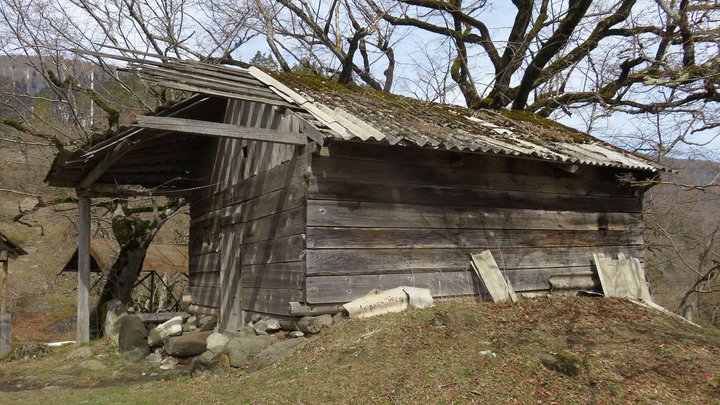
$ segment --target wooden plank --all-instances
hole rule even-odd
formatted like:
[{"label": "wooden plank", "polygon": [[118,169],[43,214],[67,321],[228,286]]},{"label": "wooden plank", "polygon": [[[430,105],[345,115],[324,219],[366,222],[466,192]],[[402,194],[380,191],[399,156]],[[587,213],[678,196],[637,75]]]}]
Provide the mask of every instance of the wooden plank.
[{"label": "wooden plank", "polygon": [[[476,276],[469,271],[430,271],[424,272],[402,273],[396,274],[390,273],[386,274],[341,276],[308,276],[306,280],[307,292],[307,302],[319,304],[344,303],[365,295],[374,288],[387,289],[405,285],[410,286],[429,288],[434,297],[469,296],[476,295],[483,290]],[[535,291],[547,292],[550,288],[549,277],[556,274],[566,274],[592,271],[593,267],[589,266],[556,268],[504,270],[502,274],[509,279],[516,292]],[[599,289],[599,284],[593,287]]]},{"label": "wooden plank", "polygon": [[219,251],[217,252],[213,252],[202,255],[196,256],[191,256],[189,260],[190,274],[195,273],[212,272],[219,271],[220,259],[220,255]]},{"label": "wooden plank", "polygon": [[[290,262],[284,263],[256,264],[242,267],[242,286],[246,288],[296,288],[300,289],[305,288],[305,262]],[[196,287],[215,287],[220,286],[220,271],[198,273],[190,276],[191,284]]]},{"label": "wooden plank", "polygon": [[553,211],[542,210],[495,208],[399,204],[371,202],[322,200],[307,200],[308,226],[357,227],[412,228],[429,228],[497,229],[581,230],[596,231],[601,228],[611,231],[633,230],[641,233],[642,225],[642,216],[638,213],[603,212]]},{"label": "wooden plank", "polygon": [[289,302],[304,302],[305,298],[302,290],[296,289],[270,289],[260,288],[254,289],[250,288],[246,288],[243,298],[243,308],[248,311],[286,316],[290,316],[289,309]]},{"label": "wooden plank", "polygon": [[220,304],[220,295],[218,287],[209,287],[189,286],[188,289],[191,295],[192,299],[192,304],[207,307],[218,308],[219,310]]},{"label": "wooden plank", "polygon": [[[246,223],[301,206],[305,204],[306,188],[305,183],[295,183],[279,189],[259,196],[244,203],[243,206],[243,216],[242,221]],[[302,222],[306,222],[303,217]]]},{"label": "wooden plank", "polygon": [[[305,232],[305,206],[300,206],[295,208],[277,213],[277,214],[266,216],[256,220],[242,223],[242,234],[243,242],[247,244],[283,237],[300,234]],[[287,201],[287,199],[282,200]]]},{"label": "wooden plank", "polygon": [[85,190],[102,177],[109,167],[122,158],[127,151],[130,145],[129,136],[120,141],[113,149],[113,150],[104,156],[102,160],[97,163],[84,177],[78,184],[77,188],[81,190]]},{"label": "wooden plank", "polygon": [[640,213],[642,209],[641,198],[637,197],[591,196],[541,193],[529,191],[486,190],[447,186],[394,184],[378,182],[359,182],[342,179],[322,178],[310,176],[308,187],[308,198],[315,199],[350,201],[364,201],[390,203],[419,204],[449,206],[499,207],[510,208],[552,210],[564,210],[594,212],[602,210],[613,212],[627,212]]},{"label": "wooden plank", "polygon": [[[470,269],[469,254],[476,253],[478,249],[307,249],[307,275],[338,275],[396,273],[415,271],[461,271]],[[593,261],[593,252],[614,253],[622,252],[635,257],[644,257],[644,250],[641,246],[629,247],[525,248],[503,249],[490,249],[501,269],[542,268],[552,268],[582,266],[590,266]]]},{"label": "wooden plank", "polygon": [[386,290],[402,286],[409,286],[429,289],[434,297],[448,297],[453,296],[476,295],[480,289],[477,282],[468,271],[453,271],[448,272],[411,273],[343,276],[312,276],[306,278],[306,286],[307,302],[312,304],[323,303],[344,303],[363,296],[373,289]]},{"label": "wooden plank", "polygon": [[153,129],[179,132],[205,136],[211,136],[236,139],[244,139],[284,144],[299,145],[307,144],[307,137],[303,134],[299,133],[281,132],[276,130],[242,127],[237,125],[198,120],[171,117],[149,116],[138,116],[134,126]]},{"label": "wooden plank", "polygon": [[7,250],[0,250],[0,265],[2,268],[0,271],[0,277],[2,277],[0,284],[0,315],[5,314],[9,312],[10,305],[9,284],[9,256]]},{"label": "wooden plank", "polygon": [[80,196],[78,204],[78,262],[77,285],[77,331],[76,340],[81,343],[90,342],[90,304],[89,299],[90,277],[90,259],[91,203],[89,198],[85,196]]},{"label": "wooden plank", "polygon": [[238,203],[247,201],[267,193],[282,189],[289,185],[297,183],[304,178],[309,169],[308,161],[309,155],[302,155],[250,178],[243,180],[236,186],[223,189],[220,193],[213,195],[195,203],[198,212],[206,212],[226,206],[234,203]]},{"label": "wooden plank", "polygon": [[308,249],[329,248],[495,248],[500,247],[504,249],[522,247],[574,247],[642,245],[643,240],[641,231],[612,231],[600,232],[596,230],[497,230],[446,228],[423,229],[419,228],[350,228],[328,227],[307,227],[307,245]]},{"label": "wooden plank", "polygon": [[250,288],[288,288],[303,289],[305,285],[305,263],[301,261],[296,262],[278,263],[255,265],[247,265],[242,267],[243,277],[243,286]]},{"label": "wooden plank", "polygon": [[0,357],[5,356],[11,349],[11,339],[12,331],[11,314],[7,313],[0,313]]},{"label": "wooden plank", "polygon": [[517,302],[517,298],[511,284],[502,273],[497,264],[490,251],[487,250],[479,254],[471,254],[470,257],[472,266],[475,272],[479,277],[493,301],[498,302],[508,301]]},{"label": "wooden plank", "polygon": [[304,253],[305,241],[305,234],[300,234],[291,236],[269,240],[251,244],[243,245],[242,260],[244,265],[289,262],[301,261]]},{"label": "wooden plank", "polygon": [[638,190],[628,187],[624,187],[613,177],[591,179],[581,174],[568,176],[567,174],[552,168],[547,168],[539,173],[533,170],[509,173],[495,170],[493,166],[473,167],[466,165],[451,167],[426,166],[422,161],[401,163],[394,159],[384,161],[376,160],[314,156],[312,163],[312,171],[317,177],[367,182],[377,182],[399,184],[451,185],[455,187],[462,187],[478,189],[524,191],[530,190],[541,193],[613,196],[635,196]]}]

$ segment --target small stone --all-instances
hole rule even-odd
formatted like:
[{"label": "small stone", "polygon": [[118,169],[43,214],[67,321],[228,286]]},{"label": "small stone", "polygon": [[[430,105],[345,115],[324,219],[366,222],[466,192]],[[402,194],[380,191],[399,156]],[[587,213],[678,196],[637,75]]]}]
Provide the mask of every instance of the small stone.
[{"label": "small stone", "polygon": [[198,319],[197,316],[193,315],[192,315],[186,320],[185,324],[187,325],[191,325],[195,327],[197,327],[197,323]]},{"label": "small stone", "polygon": [[204,316],[199,319],[198,325],[200,330],[203,331],[208,331],[212,330],[216,327],[217,323],[217,318],[213,316]]},{"label": "small stone", "polygon": [[323,314],[325,315],[320,315],[316,317],[316,320],[324,327],[330,328],[333,324],[333,318],[332,316],[328,314]]},{"label": "small stone", "polygon": [[332,316],[332,322],[333,324],[337,324],[341,322],[345,318],[343,312],[339,312],[333,315]]},{"label": "small stone", "polygon": [[179,362],[180,361],[176,358],[171,356],[162,360],[160,367],[160,369],[166,370],[170,370],[175,368]]},{"label": "small stone", "polygon": [[152,352],[154,353],[150,353],[146,358],[146,360],[152,363],[161,363],[163,359],[161,354],[156,352]]},{"label": "small stone", "polygon": [[578,356],[570,352],[565,351],[557,353],[543,353],[540,358],[541,363],[547,368],[568,376],[575,376],[579,375],[584,362],[578,357]]},{"label": "small stone", "polygon": [[290,338],[299,338],[304,337],[305,334],[301,331],[291,331],[289,335]]},{"label": "small stone", "polygon": [[208,336],[207,341],[207,350],[211,352],[216,354],[220,354],[224,352],[225,347],[229,339],[221,333],[213,333]]},{"label": "small stone", "polygon": [[67,359],[86,359],[94,356],[94,353],[92,349],[86,346],[82,346],[77,348],[70,353],[67,357]]},{"label": "small stone", "polygon": [[493,351],[489,350],[483,350],[485,351],[481,351],[478,353],[480,356],[489,357],[493,357],[493,358],[497,356]]},{"label": "small stone", "polygon": [[260,314],[256,313],[253,313],[251,317],[251,321],[252,323],[256,323],[260,321],[262,318]]},{"label": "small stone", "polygon": [[101,371],[107,369],[107,368],[108,367],[98,360],[94,359],[90,359],[80,363],[78,367],[85,370],[94,371]]}]

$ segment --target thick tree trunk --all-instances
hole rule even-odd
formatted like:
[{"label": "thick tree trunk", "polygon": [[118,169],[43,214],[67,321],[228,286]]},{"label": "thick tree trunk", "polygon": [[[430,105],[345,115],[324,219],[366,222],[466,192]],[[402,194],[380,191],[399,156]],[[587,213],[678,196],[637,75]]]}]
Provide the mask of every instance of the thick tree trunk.
[{"label": "thick tree trunk", "polygon": [[149,243],[143,243],[138,246],[121,248],[118,259],[113,265],[100,297],[99,305],[103,304],[111,300],[116,299],[126,304],[131,302],[131,294],[135,283],[140,273]]}]

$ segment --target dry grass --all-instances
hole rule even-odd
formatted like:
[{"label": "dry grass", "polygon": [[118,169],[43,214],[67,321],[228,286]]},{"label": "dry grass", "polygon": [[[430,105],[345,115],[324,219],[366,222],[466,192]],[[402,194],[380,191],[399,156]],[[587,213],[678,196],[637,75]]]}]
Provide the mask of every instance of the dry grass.
[{"label": "dry grass", "polygon": [[[720,393],[713,379],[720,374],[720,333],[710,329],[699,329],[629,303],[610,299],[544,298],[513,304],[491,304],[462,301],[443,302],[431,308],[363,320],[346,321],[312,339],[306,347],[281,365],[254,373],[236,369],[172,381],[139,384],[136,380],[126,385],[89,389],[66,388],[8,393],[3,396],[12,402],[73,403],[164,403],[171,397],[175,403],[450,403],[467,402],[512,403],[720,403]],[[540,354],[547,352],[570,351],[584,359],[583,371],[578,377],[568,377],[547,369],[540,364]],[[24,365],[3,365],[30,372],[31,361]],[[497,357],[481,355],[483,350],[492,350]],[[36,375],[45,375],[36,368],[32,372]]]}]

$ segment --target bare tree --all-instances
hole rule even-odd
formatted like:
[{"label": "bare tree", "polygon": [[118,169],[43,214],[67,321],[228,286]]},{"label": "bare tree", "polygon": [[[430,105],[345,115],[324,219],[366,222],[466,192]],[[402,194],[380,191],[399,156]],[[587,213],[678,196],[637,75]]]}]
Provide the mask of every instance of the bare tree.
[{"label": "bare tree", "polygon": [[[39,77],[40,85],[32,91],[12,83],[0,83],[0,123],[15,130],[18,135],[8,139],[18,142],[41,144],[50,151],[49,156],[68,150],[84,147],[118,129],[123,114],[147,112],[161,105],[174,103],[182,95],[146,85],[134,76],[121,73],[102,58],[93,56],[99,51],[112,51],[122,56],[132,52],[162,59],[167,56],[226,62],[232,61],[234,52],[259,31],[237,22],[228,28],[207,23],[207,18],[215,18],[218,7],[208,8],[191,1],[135,0],[112,0],[104,2],[81,0],[58,1],[1,0],[0,5],[0,44],[6,57]],[[119,299],[127,303],[131,301],[131,291],[140,271],[147,248],[164,223],[178,213],[185,204],[181,198],[117,199],[108,200],[98,199],[92,210],[96,225],[111,232],[120,245],[120,254],[112,268],[99,300],[98,308],[111,299]],[[27,219],[36,211],[47,207],[76,202],[75,194],[41,201],[34,208],[18,215],[16,221],[31,224]]]}]

